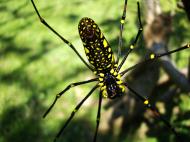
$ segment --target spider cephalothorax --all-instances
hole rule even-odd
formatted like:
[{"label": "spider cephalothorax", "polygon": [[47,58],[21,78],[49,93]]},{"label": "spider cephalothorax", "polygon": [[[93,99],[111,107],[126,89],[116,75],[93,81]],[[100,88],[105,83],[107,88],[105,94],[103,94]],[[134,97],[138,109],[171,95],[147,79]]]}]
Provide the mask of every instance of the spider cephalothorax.
[{"label": "spider cephalothorax", "polygon": [[111,70],[109,70],[111,71],[104,74],[101,75],[103,76],[99,78],[100,81],[99,86],[101,87],[100,89],[102,93],[101,94],[106,98],[114,99],[114,98],[122,96],[124,94],[125,88],[121,79],[119,73],[118,75],[116,71],[115,73],[113,69]]}]

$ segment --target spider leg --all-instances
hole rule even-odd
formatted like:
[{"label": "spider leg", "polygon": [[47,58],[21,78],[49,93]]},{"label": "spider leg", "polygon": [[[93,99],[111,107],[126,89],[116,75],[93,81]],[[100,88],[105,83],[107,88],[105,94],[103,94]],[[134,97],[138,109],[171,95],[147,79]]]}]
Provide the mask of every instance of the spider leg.
[{"label": "spider leg", "polygon": [[141,34],[143,29],[141,20],[140,11],[140,5],[138,0],[137,2],[138,15],[139,27],[138,32],[135,39],[132,44],[131,44],[129,49],[124,57],[118,67],[118,72],[120,70],[122,66],[125,62],[129,54],[134,48],[136,44],[138,39],[139,39],[139,37]]},{"label": "spider leg", "polygon": [[33,6],[39,18],[41,23],[43,24],[49,29],[56,35],[66,44],[73,50],[85,65],[92,71],[93,71],[93,68],[89,65],[88,64],[82,57],[73,45],[56,31],[47,23],[43,17],[42,18],[33,0],[31,0]]},{"label": "spider leg", "polygon": [[99,128],[99,124],[101,115],[101,109],[102,99],[102,95],[100,92],[99,97],[99,101],[98,110],[96,122],[96,128],[94,136],[93,142],[96,142],[98,129]]},{"label": "spider leg", "polygon": [[118,50],[116,64],[118,64],[120,55],[121,55],[122,40],[122,36],[124,28],[124,27],[126,16],[127,2],[127,0],[125,0],[125,2],[122,16],[120,20],[120,30],[119,41]]},{"label": "spider leg", "polygon": [[184,46],[176,49],[174,50],[172,50],[168,52],[160,54],[153,54],[155,53],[150,54],[149,58],[144,60],[144,61],[138,63],[126,69],[120,73],[121,75],[122,76],[128,72],[128,71],[132,70],[137,67],[141,65],[146,64],[149,62],[152,62],[157,60],[163,56],[169,55],[176,52],[189,48],[190,48],[190,44],[188,44]]},{"label": "spider leg", "polygon": [[77,111],[79,110],[82,105],[88,98],[95,90],[96,88],[97,90],[98,86],[97,84],[96,86],[94,86],[91,90],[86,96],[75,108],[72,112],[70,116],[67,120],[66,122],[60,130],[56,136],[54,140],[54,142],[56,142],[56,141],[60,136],[61,134],[67,126],[74,116]]},{"label": "spider leg", "polygon": [[133,94],[139,98],[139,100],[141,100],[145,106],[146,107],[150,109],[158,119],[162,121],[176,136],[177,134],[177,132],[176,132],[174,127],[164,118],[163,118],[159,112],[156,107],[152,106],[149,102],[149,100],[145,98],[138,93],[133,89],[125,82],[124,84]]},{"label": "spider leg", "polygon": [[66,88],[56,95],[56,96],[52,104],[44,114],[43,117],[44,119],[51,110],[55,104],[58,99],[67,91],[71,88],[76,86],[88,83],[95,81],[98,81],[98,78],[93,78],[95,79],[92,79],[84,81],[72,83],[66,87]]}]

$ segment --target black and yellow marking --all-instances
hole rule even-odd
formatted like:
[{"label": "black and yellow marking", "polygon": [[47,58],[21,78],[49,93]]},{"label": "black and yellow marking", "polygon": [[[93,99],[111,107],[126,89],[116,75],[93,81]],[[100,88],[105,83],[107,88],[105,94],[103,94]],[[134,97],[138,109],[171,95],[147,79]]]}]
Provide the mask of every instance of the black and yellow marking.
[{"label": "black and yellow marking", "polygon": [[79,34],[83,42],[84,47],[87,58],[89,61],[94,67],[98,72],[105,70],[114,66],[115,62],[112,50],[108,42],[105,37],[101,31],[98,26],[92,19],[85,17],[80,20],[78,28],[79,28]]}]

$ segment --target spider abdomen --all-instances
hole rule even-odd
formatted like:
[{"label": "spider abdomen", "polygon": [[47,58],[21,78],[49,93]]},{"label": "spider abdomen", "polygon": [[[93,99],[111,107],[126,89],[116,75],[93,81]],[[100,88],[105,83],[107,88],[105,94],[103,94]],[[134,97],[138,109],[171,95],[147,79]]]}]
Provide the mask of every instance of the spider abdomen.
[{"label": "spider abdomen", "polygon": [[114,60],[114,56],[111,48],[109,44],[101,31],[98,26],[92,19],[88,18],[85,17],[80,20],[78,28],[79,30],[79,34],[83,43],[85,52],[88,59],[91,65],[93,65],[96,71],[99,71],[106,70],[114,66],[115,62]]}]

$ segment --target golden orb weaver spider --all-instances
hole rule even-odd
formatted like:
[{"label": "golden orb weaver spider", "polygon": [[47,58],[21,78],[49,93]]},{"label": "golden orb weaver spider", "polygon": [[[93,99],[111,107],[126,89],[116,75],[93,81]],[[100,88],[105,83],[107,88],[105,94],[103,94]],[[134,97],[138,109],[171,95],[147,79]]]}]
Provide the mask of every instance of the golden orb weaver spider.
[{"label": "golden orb weaver spider", "polygon": [[75,108],[66,122],[56,136],[54,140],[55,141],[58,139],[72,119],[77,111],[79,110],[82,105],[91,95],[97,88],[100,88],[98,109],[96,121],[96,127],[93,142],[96,142],[99,125],[100,121],[101,113],[101,109],[102,99],[105,98],[114,99],[121,96],[125,94],[125,89],[127,88],[136,96],[142,101],[145,106],[154,112],[155,116],[159,118],[175,135],[176,133],[174,128],[168,121],[164,119],[156,108],[150,104],[149,100],[142,96],[132,88],[126,82],[122,81],[121,77],[131,70],[144,63],[148,62],[152,62],[163,56],[167,55],[189,48],[190,44],[188,44],[182,47],[165,53],[159,54],[153,54],[155,53],[150,54],[149,58],[135,65],[120,72],[121,68],[125,62],[129,54],[134,48],[143,30],[140,15],[140,8],[139,1],[137,1],[138,17],[139,27],[138,32],[134,41],[120,63],[119,62],[119,58],[121,53],[123,28],[125,23],[127,3],[127,0],[124,1],[124,5],[123,12],[122,16],[120,20],[120,28],[119,43],[118,48],[117,59],[115,60],[113,52],[108,42],[98,26],[94,21],[90,18],[85,17],[80,20],[78,27],[80,37],[83,43],[84,49],[90,65],[85,61],[75,48],[72,43],[71,43],[62,36],[47,23],[41,16],[33,0],[31,0],[33,6],[42,24],[43,24],[57,36],[75,52],[80,59],[97,77],[92,79],[79,82],[72,83],[66,87],[66,88],[56,95],[55,99],[52,104],[43,116],[44,118],[48,114],[55,104],[58,99],[67,91],[71,88],[79,85],[86,84],[92,82],[98,82]]}]

